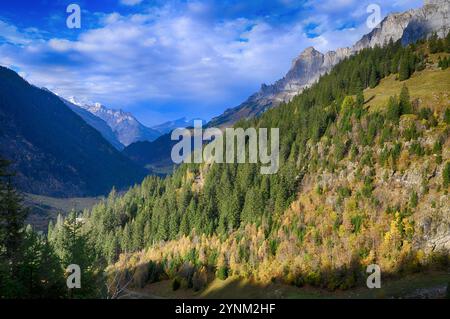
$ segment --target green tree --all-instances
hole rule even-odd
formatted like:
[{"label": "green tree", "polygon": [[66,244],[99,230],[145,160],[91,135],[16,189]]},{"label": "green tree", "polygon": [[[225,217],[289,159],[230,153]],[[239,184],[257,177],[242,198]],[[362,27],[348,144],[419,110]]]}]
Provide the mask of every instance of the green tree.
[{"label": "green tree", "polygon": [[444,114],[444,121],[446,124],[450,124],[450,108],[447,107]]},{"label": "green tree", "polygon": [[390,97],[388,101],[387,112],[386,117],[387,115],[387,119],[393,122],[398,122],[399,119],[401,114],[401,109],[396,97]]},{"label": "green tree", "polygon": [[25,228],[25,219],[28,211],[22,206],[22,198],[14,188],[12,184],[13,174],[8,171],[9,162],[0,159],[0,298],[59,298],[65,296],[65,283],[60,263],[51,246],[43,236],[34,232],[30,226]]},{"label": "green tree", "polygon": [[400,61],[399,72],[399,79],[400,81],[404,81],[410,78],[411,74],[409,57],[407,56],[403,56]]},{"label": "green tree", "polygon": [[375,66],[376,65],[372,65],[371,71],[370,73],[370,77],[369,84],[370,88],[375,88],[379,83],[379,75],[377,70]]},{"label": "green tree", "polygon": [[89,235],[83,227],[84,222],[83,218],[78,217],[73,210],[64,220],[60,220],[55,227],[59,228],[54,244],[58,255],[61,260],[62,266],[65,270],[70,264],[75,264],[79,266],[81,271],[81,289],[74,289],[70,292],[70,296],[76,298],[91,298],[101,296],[104,285],[101,269],[103,265],[100,260],[96,260],[96,255],[95,248],[90,239]]},{"label": "green tree", "polygon": [[446,189],[450,184],[450,162],[447,162],[444,168],[443,173],[443,185]]},{"label": "green tree", "polygon": [[401,112],[401,114],[411,114],[412,112],[412,108],[410,100],[409,90],[407,86],[405,85],[403,85],[400,95],[399,104]]}]

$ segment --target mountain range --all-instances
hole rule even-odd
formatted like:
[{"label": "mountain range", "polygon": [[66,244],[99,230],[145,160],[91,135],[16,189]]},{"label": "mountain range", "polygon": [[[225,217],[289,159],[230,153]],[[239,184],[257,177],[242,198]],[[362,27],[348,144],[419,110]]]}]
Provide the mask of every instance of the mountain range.
[{"label": "mountain range", "polygon": [[[2,142],[0,150],[1,154],[16,162],[21,189],[37,194],[65,196],[72,195],[98,194],[106,192],[114,185],[120,188],[133,183],[141,178],[145,173],[141,166],[151,167],[158,166],[169,167],[171,146],[170,131],[175,128],[191,126],[193,122],[183,118],[168,122],[149,128],[140,123],[131,113],[110,109],[99,103],[84,103],[72,97],[65,100],[44,89],[39,89],[29,84],[9,69],[2,68],[1,119],[0,138]],[[283,78],[270,85],[262,85],[260,90],[239,106],[228,110],[208,123],[209,126],[228,126],[239,120],[259,116],[268,109],[288,101],[316,82],[324,74],[328,72],[339,62],[364,49],[382,45],[391,41],[401,41],[405,44],[435,33],[443,37],[449,29],[449,2],[440,0],[426,1],[422,8],[389,15],[374,29],[349,48],[343,48],[323,54],[312,47],[305,49],[293,62],[291,68]],[[117,150],[123,150],[122,154]]]},{"label": "mountain range", "polygon": [[450,2],[446,0],[429,0],[424,2],[424,6],[415,10],[411,10],[401,13],[389,14],[380,24],[351,47],[341,48],[324,54],[311,47],[304,50],[292,63],[291,68],[285,76],[271,85],[263,84],[258,92],[252,95],[244,102],[238,106],[227,110],[222,114],[212,119],[209,125],[223,127],[230,126],[240,119],[246,119],[258,116],[268,109],[289,101],[295,96],[318,81],[321,76],[331,70],[337,63],[363,49],[386,45],[390,40],[395,41],[401,40],[404,45],[414,42],[419,39],[428,37],[434,33],[441,37],[445,36],[449,29]]},{"label": "mountain range", "polygon": [[71,104],[87,111],[106,122],[113,132],[117,141],[123,145],[122,148],[138,141],[153,141],[161,135],[158,131],[147,127],[140,123],[131,113],[118,110],[110,109],[99,103],[85,103],[81,102],[74,97],[69,97],[68,100]]}]

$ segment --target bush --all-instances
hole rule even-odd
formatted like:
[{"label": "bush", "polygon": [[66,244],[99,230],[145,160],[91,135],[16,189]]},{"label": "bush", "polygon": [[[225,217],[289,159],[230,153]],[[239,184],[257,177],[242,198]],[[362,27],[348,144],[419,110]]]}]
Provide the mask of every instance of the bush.
[{"label": "bush", "polygon": [[450,184],[450,162],[447,162],[443,171],[443,184],[444,188],[447,188]]},{"label": "bush", "polygon": [[444,121],[446,124],[450,124],[450,108],[447,108],[444,114]]},{"label": "bush", "polygon": [[226,280],[228,277],[228,268],[225,266],[223,266],[219,268],[217,272],[217,277],[221,280]]},{"label": "bush", "polygon": [[410,198],[410,206],[414,208],[417,207],[418,201],[418,196],[417,192],[413,191]]},{"label": "bush", "polygon": [[196,291],[202,290],[206,285],[208,280],[207,276],[207,272],[205,267],[203,267],[194,273],[192,280],[193,285],[193,289]]},{"label": "bush", "polygon": [[172,282],[172,290],[175,291],[179,289],[181,285],[181,282],[179,278],[177,277],[178,278],[174,278]]}]

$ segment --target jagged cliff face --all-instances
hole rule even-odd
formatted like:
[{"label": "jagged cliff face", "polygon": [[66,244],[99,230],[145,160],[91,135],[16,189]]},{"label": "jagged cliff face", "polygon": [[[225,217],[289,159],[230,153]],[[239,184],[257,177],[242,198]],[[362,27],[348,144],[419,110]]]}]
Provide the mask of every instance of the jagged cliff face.
[{"label": "jagged cliff face", "polygon": [[342,48],[323,54],[311,47],[306,49],[293,61],[292,66],[285,77],[270,85],[263,84],[258,92],[249,97],[247,101],[234,108],[226,110],[223,114],[213,119],[208,125],[213,126],[219,126],[223,127],[230,126],[240,119],[248,119],[259,115],[268,109],[278,105],[283,102],[287,102],[313,84],[324,74],[331,70],[338,62],[356,52],[368,47],[382,46],[391,40],[396,41],[401,40],[405,44],[427,37],[436,32],[441,37],[445,36],[449,31],[450,22],[449,18],[450,12],[450,0],[427,0],[422,8],[401,13],[392,14],[388,16],[374,29],[369,33],[365,35],[351,48]]}]

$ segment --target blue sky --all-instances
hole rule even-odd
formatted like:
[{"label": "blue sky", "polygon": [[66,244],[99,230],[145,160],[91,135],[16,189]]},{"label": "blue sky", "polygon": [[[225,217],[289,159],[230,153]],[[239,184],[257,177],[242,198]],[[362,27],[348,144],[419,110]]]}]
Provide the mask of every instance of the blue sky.
[{"label": "blue sky", "polygon": [[[109,107],[131,111],[143,124],[150,125],[185,116],[209,119],[242,102],[264,83],[269,84],[282,77],[288,70],[293,59],[306,47],[313,46],[323,52],[352,44],[364,34],[370,31],[366,25],[368,4],[380,4],[382,16],[421,6],[423,1],[411,0],[362,1],[358,0],[240,0],[165,0],[37,0],[33,1],[15,0],[0,2],[0,64],[14,69],[30,82],[38,86],[46,87],[64,97],[75,96],[79,99],[103,103]],[[66,7],[72,3],[80,4],[82,24],[81,29],[66,28]]]}]

